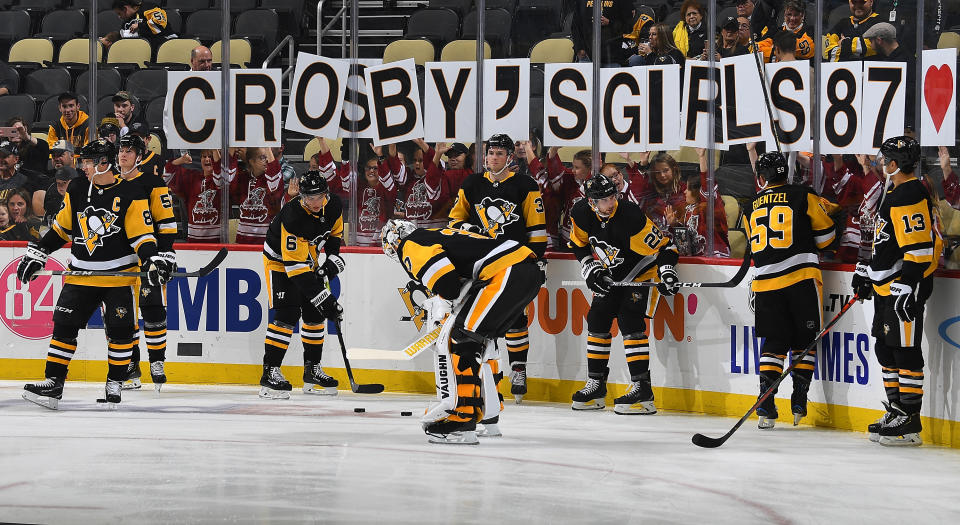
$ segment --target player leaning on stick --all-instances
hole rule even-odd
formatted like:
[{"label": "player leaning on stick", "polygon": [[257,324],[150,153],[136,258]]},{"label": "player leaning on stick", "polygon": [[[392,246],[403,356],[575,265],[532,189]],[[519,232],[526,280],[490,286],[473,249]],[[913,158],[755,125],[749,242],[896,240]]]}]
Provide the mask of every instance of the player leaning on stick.
[{"label": "player leaning on stick", "polygon": [[[757,335],[764,338],[759,365],[761,395],[780,377],[788,351],[805,349],[820,331],[822,306],[822,282],[818,251],[827,247],[835,238],[834,223],[826,213],[818,196],[809,188],[787,184],[788,164],[780,152],[770,152],[759,157],[756,164],[759,192],[753,199],[747,214],[747,234],[756,272],[752,285]],[[793,389],[791,405],[795,426],[806,414],[807,394],[814,370],[817,354],[811,350],[793,371]],[[774,391],[757,410],[760,429],[772,429],[778,416]]]},{"label": "player leaning on stick", "polygon": [[[40,241],[31,243],[17,269],[18,280],[25,283],[35,278],[37,272],[43,269],[48,255],[68,242],[72,242],[70,270],[127,271],[145,271],[149,285],[160,286],[169,280],[173,268],[158,255],[152,222],[146,197],[141,186],[123,181],[116,176],[111,167],[116,155],[114,146],[103,138],[85,145],[80,151],[81,166],[88,176],[74,179],[68,187],[63,202],[51,228]],[[23,398],[46,407],[56,409],[61,398],[69,364],[77,349],[77,336],[95,310],[102,306],[108,344],[108,369],[105,400],[112,408],[121,401],[121,385],[131,359],[136,318],[135,312],[134,289],[138,281],[137,276],[67,276],[55,309],[53,335],[50,341],[45,369],[46,381],[25,385]]]},{"label": "player leaning on stick", "polygon": [[[385,253],[401,263],[409,276],[435,294],[424,302],[430,328],[451,312],[437,341],[436,382],[439,402],[426,413],[421,421],[431,443],[477,444],[477,422],[483,423],[479,436],[500,436],[497,419],[502,406],[496,387],[496,355],[495,340],[511,329],[542,285],[542,272],[536,262],[537,257],[527,246],[510,239],[492,239],[484,235],[457,229],[417,229],[413,223],[392,219],[382,228],[381,241]],[[464,286],[468,287],[460,299]]]},{"label": "player leaning on stick", "polygon": [[884,445],[920,445],[921,420],[920,415],[923,392],[924,361],[921,349],[925,303],[932,293],[933,278],[942,250],[942,240],[934,204],[927,190],[914,174],[921,155],[919,144],[911,137],[901,136],[885,140],[881,146],[882,170],[889,189],[882,198],[875,225],[875,231],[871,261],[857,264],[852,283],[854,289],[861,298],[867,299],[874,295],[874,314],[872,334],[875,338],[876,355],[881,367],[887,399],[887,413],[868,427],[871,441],[878,441]]},{"label": "player leaning on stick", "polygon": [[339,198],[329,192],[326,180],[320,172],[313,169],[299,178],[299,196],[285,205],[269,226],[263,252],[268,295],[274,318],[267,328],[260,397],[287,400],[292,387],[282,374],[280,367],[298,322],[303,319],[300,330],[304,353],[303,392],[309,394],[336,395],[338,382],[323,371],[320,364],[325,334],[325,320],[340,317],[340,308],[332,293],[326,288],[324,280],[331,279],[344,270],[345,264],[339,253],[343,235],[342,205]]},{"label": "player leaning on stick", "polygon": [[[486,143],[485,172],[471,175],[464,181],[449,215],[449,227],[486,235],[495,239],[511,239],[530,248],[545,268],[544,254],[547,243],[543,200],[537,182],[531,177],[517,174],[509,170],[514,150],[514,141],[506,134],[495,134]],[[511,369],[511,392],[519,402],[526,393],[526,365],[529,348],[528,318],[524,312],[505,335]],[[503,374],[495,369],[494,374],[498,382]]]},{"label": "player leaning on stick", "polygon": [[[587,345],[588,379],[586,385],[574,394],[572,408],[576,410],[604,409],[613,321],[616,317],[623,339],[631,383],[628,392],[615,400],[615,412],[619,414],[656,414],[649,369],[649,343],[645,331],[647,318],[651,317],[661,294],[671,296],[677,293],[679,280],[673,266],[678,262],[678,251],[672,241],[659,230],[637,204],[619,199],[618,187],[609,179],[599,173],[585,183],[586,199],[576,202],[571,212],[571,246],[582,267],[582,274],[594,295],[587,317]],[[655,288],[629,288],[611,286],[615,281],[647,281],[658,277],[662,284]]]},{"label": "player leaning on stick", "polygon": [[[140,163],[146,151],[146,145],[138,135],[128,134],[118,140],[117,166],[121,178],[128,182],[141,186],[147,198],[159,254],[175,272],[177,264],[173,245],[177,235],[177,225],[173,210],[173,202],[166,185],[160,176],[140,171]],[[135,298],[144,322],[144,337],[147,345],[151,376],[157,390],[166,380],[164,366],[167,342],[166,286],[149,286],[141,282],[135,292]],[[139,329],[135,332],[132,358],[127,373],[124,389],[141,388]]]}]

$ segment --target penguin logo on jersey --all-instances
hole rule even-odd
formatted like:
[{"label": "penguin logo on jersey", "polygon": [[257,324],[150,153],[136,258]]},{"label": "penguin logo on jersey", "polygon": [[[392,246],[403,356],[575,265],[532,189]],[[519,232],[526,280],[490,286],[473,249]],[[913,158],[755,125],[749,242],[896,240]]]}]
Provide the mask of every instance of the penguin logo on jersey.
[{"label": "penguin logo on jersey", "polygon": [[622,263],[624,259],[618,256],[620,252],[620,249],[613,246],[606,242],[591,236],[589,237],[589,241],[604,268],[610,269],[615,267]]},{"label": "penguin logo on jersey", "polygon": [[91,256],[97,248],[103,245],[103,240],[108,237],[120,231],[120,227],[116,223],[118,219],[117,215],[104,209],[87,206],[78,216],[78,224],[82,237],[77,240],[82,242]]},{"label": "penguin logo on jersey", "polygon": [[875,230],[874,244],[877,245],[881,244],[886,241],[890,239],[889,233],[884,231],[888,221],[881,217],[877,217],[875,224]]},{"label": "penguin logo on jersey", "polygon": [[490,237],[495,238],[502,234],[507,226],[519,220],[519,215],[514,212],[517,206],[516,204],[500,198],[485,197],[475,207],[477,214],[481,221],[485,231]]}]

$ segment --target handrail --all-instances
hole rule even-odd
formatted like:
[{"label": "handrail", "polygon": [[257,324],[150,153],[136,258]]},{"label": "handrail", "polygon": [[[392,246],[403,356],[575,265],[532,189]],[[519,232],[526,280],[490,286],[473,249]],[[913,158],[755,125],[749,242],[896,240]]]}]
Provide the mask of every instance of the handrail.
[{"label": "handrail", "polygon": [[279,54],[284,46],[288,48],[288,67],[281,73],[281,84],[284,79],[288,79],[288,89],[292,91],[292,87],[293,80],[292,73],[295,69],[295,54],[296,42],[292,35],[286,35],[281,41],[267,56],[262,63],[262,68],[267,68],[271,60]]},{"label": "handrail", "polygon": [[321,46],[322,36],[328,32],[337,22],[339,16],[341,23],[341,44],[342,50],[341,57],[344,57],[346,53],[346,13],[349,0],[344,0],[343,4],[338,12],[334,14],[330,22],[325,27],[321,28],[322,19],[321,15],[323,6],[325,0],[318,0],[316,11],[317,25],[316,47],[317,49],[316,54],[321,56]]}]

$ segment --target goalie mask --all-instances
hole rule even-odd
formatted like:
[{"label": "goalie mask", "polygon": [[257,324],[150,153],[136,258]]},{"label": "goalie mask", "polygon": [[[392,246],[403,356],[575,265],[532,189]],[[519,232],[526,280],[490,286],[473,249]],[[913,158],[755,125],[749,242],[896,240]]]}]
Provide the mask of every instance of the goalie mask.
[{"label": "goalie mask", "polygon": [[391,219],[382,227],[380,238],[383,251],[386,255],[396,260],[400,260],[397,251],[402,240],[418,228],[412,222],[395,219]]}]

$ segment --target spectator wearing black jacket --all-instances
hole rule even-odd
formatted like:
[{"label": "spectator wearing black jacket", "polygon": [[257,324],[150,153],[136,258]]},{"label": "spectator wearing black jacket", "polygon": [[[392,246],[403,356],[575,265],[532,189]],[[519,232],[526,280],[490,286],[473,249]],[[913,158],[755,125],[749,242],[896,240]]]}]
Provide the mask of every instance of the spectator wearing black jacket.
[{"label": "spectator wearing black jacket", "polygon": [[[600,24],[601,28],[601,63],[606,66],[619,66],[625,61],[622,45],[624,34],[630,33],[633,25],[633,6],[631,0],[603,0]],[[572,31],[576,54],[575,60],[579,62],[590,61],[593,50],[593,10],[594,0],[577,0]]]}]

